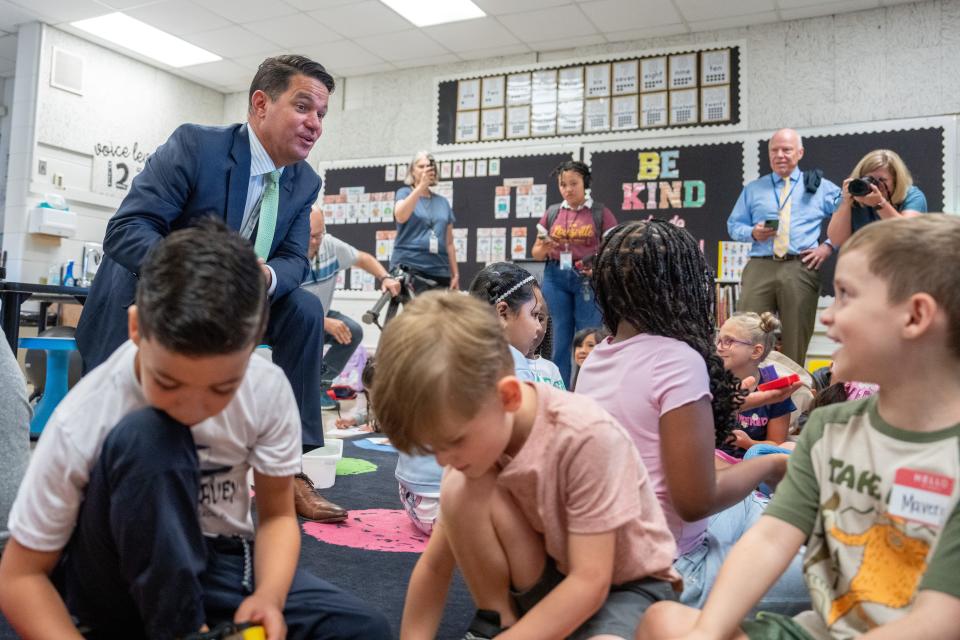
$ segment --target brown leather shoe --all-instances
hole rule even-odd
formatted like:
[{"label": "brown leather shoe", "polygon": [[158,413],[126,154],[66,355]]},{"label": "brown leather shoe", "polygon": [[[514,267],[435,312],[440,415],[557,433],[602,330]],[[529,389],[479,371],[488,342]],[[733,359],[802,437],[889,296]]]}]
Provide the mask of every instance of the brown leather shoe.
[{"label": "brown leather shoe", "polygon": [[306,474],[300,473],[295,475],[294,484],[294,490],[295,506],[297,515],[307,520],[324,523],[334,523],[344,521],[348,514],[346,510],[322,497],[315,488],[313,483]]}]

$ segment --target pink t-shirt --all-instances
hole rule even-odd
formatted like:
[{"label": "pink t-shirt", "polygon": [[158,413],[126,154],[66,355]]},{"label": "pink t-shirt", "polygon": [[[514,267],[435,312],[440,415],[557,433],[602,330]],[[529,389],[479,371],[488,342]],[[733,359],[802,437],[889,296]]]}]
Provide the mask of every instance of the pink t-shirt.
[{"label": "pink t-shirt", "polygon": [[707,369],[703,358],[687,344],[671,338],[646,334],[642,334],[615,344],[608,338],[596,346],[585,362],[578,375],[577,392],[595,400],[625,427],[632,439],[650,475],[654,490],[682,555],[692,550],[702,541],[707,525],[706,519],[690,523],[683,521],[672,506],[661,461],[659,426],[660,417],[671,410],[704,398],[711,399]]},{"label": "pink t-shirt", "polygon": [[[553,260],[558,260],[561,251],[569,249],[575,262],[587,256],[598,252],[600,240],[596,235],[591,207],[592,201],[588,199],[577,212],[565,207],[560,208],[552,226],[549,230],[551,238],[557,243],[557,247],[548,257]],[[602,229],[604,233],[617,225],[617,220],[608,208],[604,207],[602,223]],[[547,224],[547,215],[545,212],[538,223],[544,226]]]},{"label": "pink t-shirt", "polygon": [[626,431],[593,401],[542,383],[527,383],[535,386],[538,396],[537,416],[527,440],[515,458],[503,457],[498,482],[508,490],[535,530],[544,536],[547,554],[554,559],[560,572],[569,574],[568,535],[616,532],[613,585],[648,577],[674,581],[678,578],[672,567],[676,547],[649,481],[649,477]]}]

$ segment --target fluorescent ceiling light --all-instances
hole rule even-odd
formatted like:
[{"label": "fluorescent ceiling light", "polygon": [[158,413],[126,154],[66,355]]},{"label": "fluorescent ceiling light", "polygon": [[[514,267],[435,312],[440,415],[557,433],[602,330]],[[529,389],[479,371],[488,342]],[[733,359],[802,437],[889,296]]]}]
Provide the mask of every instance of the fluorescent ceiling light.
[{"label": "fluorescent ceiling light", "polygon": [[381,0],[381,2],[389,7],[417,26],[421,27],[482,17],[486,15],[479,7],[470,0]]},{"label": "fluorescent ceiling light", "polygon": [[196,46],[157,28],[119,12],[74,22],[70,24],[81,30],[142,55],[161,62],[172,67],[181,67],[222,60],[220,56]]}]

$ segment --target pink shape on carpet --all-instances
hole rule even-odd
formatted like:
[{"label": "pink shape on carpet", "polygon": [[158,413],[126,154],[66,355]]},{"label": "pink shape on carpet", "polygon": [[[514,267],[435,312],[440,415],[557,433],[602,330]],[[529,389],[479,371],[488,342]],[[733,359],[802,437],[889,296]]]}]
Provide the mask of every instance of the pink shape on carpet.
[{"label": "pink shape on carpet", "polygon": [[350,510],[348,519],[342,523],[330,524],[307,522],[303,524],[304,532],[322,542],[359,549],[392,552],[405,552],[420,553],[424,550],[428,537],[415,528],[404,510],[370,509],[368,510]]}]

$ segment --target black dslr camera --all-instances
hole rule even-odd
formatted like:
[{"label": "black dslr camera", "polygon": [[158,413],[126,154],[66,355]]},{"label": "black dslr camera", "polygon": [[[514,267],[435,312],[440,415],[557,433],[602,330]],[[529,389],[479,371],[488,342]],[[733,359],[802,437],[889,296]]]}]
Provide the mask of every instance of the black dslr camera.
[{"label": "black dslr camera", "polygon": [[857,197],[863,197],[871,194],[871,185],[877,186],[877,188],[882,190],[883,186],[882,182],[871,176],[865,176],[851,180],[848,184],[848,190],[851,195]]}]

